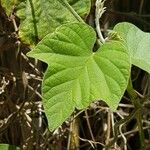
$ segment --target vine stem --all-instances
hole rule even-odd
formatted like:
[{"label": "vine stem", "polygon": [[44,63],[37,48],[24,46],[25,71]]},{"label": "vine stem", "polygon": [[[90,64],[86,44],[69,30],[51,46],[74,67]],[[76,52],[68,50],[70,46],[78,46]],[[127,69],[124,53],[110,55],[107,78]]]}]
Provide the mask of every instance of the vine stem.
[{"label": "vine stem", "polygon": [[103,36],[100,27],[101,29],[99,20],[100,19],[102,15],[105,11],[106,7],[104,7],[104,4],[105,0],[98,0],[96,1],[96,5],[95,20],[96,30],[100,41],[102,44],[105,43],[105,40]]},{"label": "vine stem", "polygon": [[138,126],[139,132],[140,141],[141,147],[142,150],[146,150],[145,144],[145,140],[143,139],[145,139],[144,134],[142,122],[142,118],[141,113],[142,115],[141,107],[142,107],[141,105],[137,94],[133,88],[132,81],[130,77],[128,87],[127,86],[127,91],[130,97],[132,102],[135,107],[135,109],[136,109],[138,110],[136,114],[136,118]]},{"label": "vine stem", "polygon": [[104,43],[105,41],[105,39],[104,39],[100,28],[99,17],[98,18],[96,14],[95,18],[96,30],[101,43]]}]

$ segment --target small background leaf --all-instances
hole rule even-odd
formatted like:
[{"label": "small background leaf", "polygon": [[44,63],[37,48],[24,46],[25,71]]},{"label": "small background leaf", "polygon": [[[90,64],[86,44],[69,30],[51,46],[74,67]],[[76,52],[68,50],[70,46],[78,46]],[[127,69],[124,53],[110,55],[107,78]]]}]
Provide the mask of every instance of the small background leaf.
[{"label": "small background leaf", "polygon": [[61,125],[71,114],[75,108],[81,109],[85,108],[90,105],[91,102],[98,100],[103,100],[114,110],[116,109],[121,98],[127,86],[130,73],[130,58],[124,46],[119,42],[113,41],[105,44],[95,53],[92,52],[93,47],[96,40],[96,35],[93,29],[85,24],[79,23],[74,23],[72,24],[67,24],[60,27],[52,34],[47,35],[32,51],[27,55],[41,60],[48,64],[48,68],[45,74],[42,87],[42,91],[44,103],[44,107],[49,121],[50,129],[52,130]]},{"label": "small background leaf", "polygon": [[[25,0],[24,1],[20,3],[20,4],[17,8],[17,14],[21,20],[20,22],[19,33],[21,40],[28,44],[32,44],[36,43],[38,37],[41,40],[43,37],[49,33],[52,33],[56,28],[57,27],[65,23],[70,22],[77,22],[77,20],[75,18],[67,8],[58,0]],[[90,0],[70,0],[69,2],[72,4],[75,9],[82,17],[88,14],[90,10],[91,2]],[[82,9],[80,9],[81,7],[82,5]]]},{"label": "small background leaf", "polygon": [[17,14],[21,20],[19,34],[20,37],[25,43],[32,44],[36,43],[37,38],[42,39],[45,35],[54,31],[56,27],[68,21],[76,21],[76,20],[70,12],[57,0],[31,0],[27,0],[23,2],[17,7]]},{"label": "small background leaf", "polygon": [[[16,5],[17,10],[17,14],[20,19],[19,35],[22,40],[23,41],[28,44],[35,45],[33,44],[37,43],[38,38],[41,39],[46,35],[49,33],[53,32],[56,28],[57,27],[65,23],[70,22],[78,22],[75,18],[59,0],[2,0],[1,3],[4,8],[5,8],[7,15],[10,15],[10,13],[14,6]],[[89,0],[67,0],[70,4],[81,17],[84,17],[89,14],[91,6],[91,1]]]},{"label": "small background leaf", "polygon": [[131,56],[131,58],[132,64],[150,73],[150,33],[147,33],[142,31],[134,25],[133,24],[124,22],[125,23],[120,23],[115,26],[114,29],[114,30],[118,32],[118,33],[124,41],[124,42],[128,49]]}]

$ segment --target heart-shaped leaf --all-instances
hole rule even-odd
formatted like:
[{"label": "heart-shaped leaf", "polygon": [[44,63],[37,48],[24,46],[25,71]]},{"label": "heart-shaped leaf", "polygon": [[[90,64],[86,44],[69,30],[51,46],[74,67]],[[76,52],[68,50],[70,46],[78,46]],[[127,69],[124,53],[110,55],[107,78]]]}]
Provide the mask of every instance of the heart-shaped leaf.
[{"label": "heart-shaped leaf", "polygon": [[27,55],[41,60],[48,64],[48,68],[45,74],[42,87],[42,91],[44,103],[44,107],[49,121],[50,129],[52,130],[61,125],[63,121],[67,119],[74,110],[75,108],[82,109],[87,107],[92,102],[98,100],[103,100],[114,110],[116,109],[121,98],[127,86],[130,73],[130,58],[126,49],[120,42],[115,41],[109,42],[105,44],[96,52],[92,52],[93,47],[96,40],[96,35],[93,29],[85,24],[79,23],[73,23],[71,24],[67,24],[60,27],[52,34],[47,35],[32,51]]},{"label": "heart-shaped leaf", "polygon": [[120,23],[115,26],[114,29],[120,36],[123,39],[124,43],[127,47],[131,56],[131,58],[132,64],[150,73],[150,33],[147,33],[142,31],[134,25],[130,23],[124,22],[125,23]]}]

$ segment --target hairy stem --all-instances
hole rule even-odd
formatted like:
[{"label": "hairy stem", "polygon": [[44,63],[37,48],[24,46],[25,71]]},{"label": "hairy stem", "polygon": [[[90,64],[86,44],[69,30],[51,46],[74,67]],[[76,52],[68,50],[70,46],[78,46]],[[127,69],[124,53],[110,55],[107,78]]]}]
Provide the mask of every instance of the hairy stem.
[{"label": "hairy stem", "polygon": [[104,12],[105,12],[105,9],[104,4],[105,0],[97,0],[95,5],[96,5],[95,17],[95,21],[96,29],[99,39],[101,43],[105,43],[105,40],[103,36],[100,27],[101,29],[100,25],[99,20]]},{"label": "hairy stem", "polygon": [[95,18],[96,30],[101,43],[104,43],[105,41],[105,39],[104,39],[100,28],[99,17],[97,17],[97,14]]}]

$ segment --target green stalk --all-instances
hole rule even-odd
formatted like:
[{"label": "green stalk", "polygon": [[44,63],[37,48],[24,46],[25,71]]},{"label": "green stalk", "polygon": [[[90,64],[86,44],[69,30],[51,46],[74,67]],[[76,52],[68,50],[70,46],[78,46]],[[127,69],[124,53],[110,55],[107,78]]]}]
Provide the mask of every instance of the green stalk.
[{"label": "green stalk", "polygon": [[146,150],[145,144],[145,140],[144,133],[142,125],[142,118],[141,113],[142,115],[141,108],[143,106],[141,106],[137,93],[134,91],[131,78],[130,77],[129,83],[127,89],[127,91],[130,97],[132,102],[135,107],[136,110],[138,110],[136,114],[136,118],[138,126],[139,132],[140,142],[141,146],[141,150]]}]

